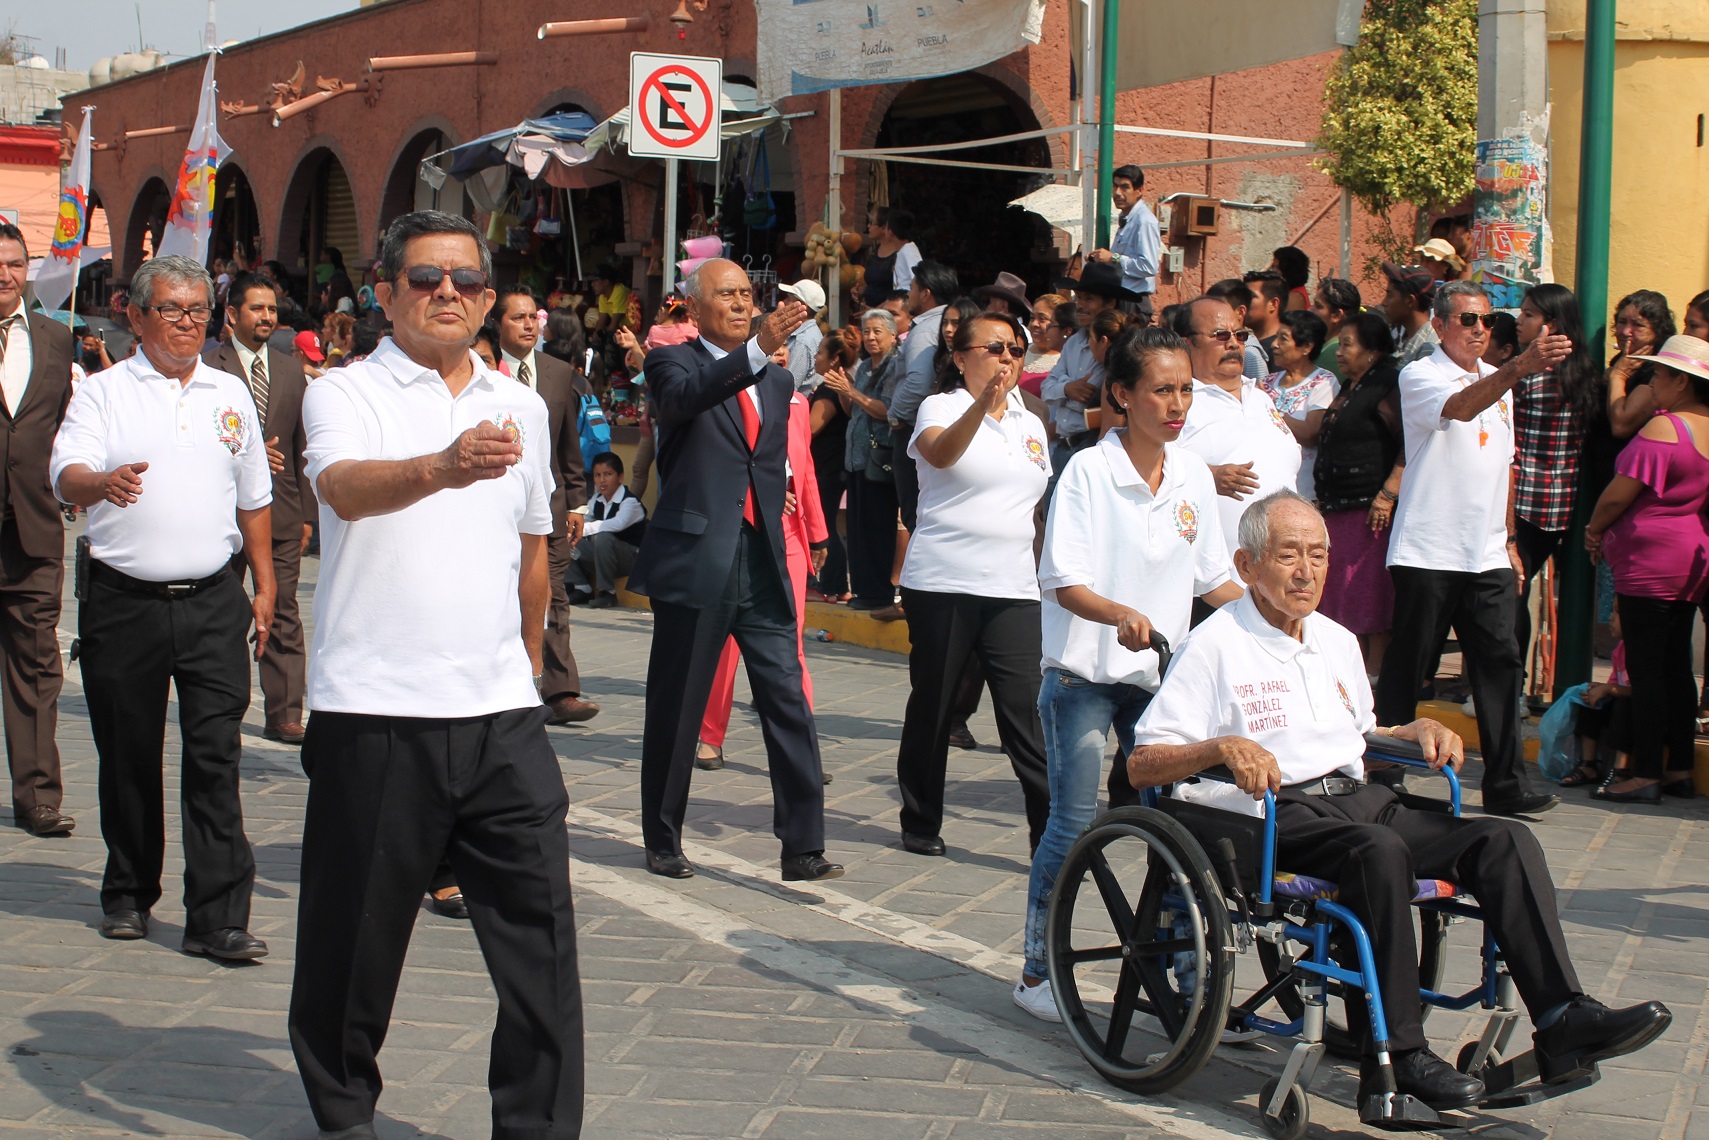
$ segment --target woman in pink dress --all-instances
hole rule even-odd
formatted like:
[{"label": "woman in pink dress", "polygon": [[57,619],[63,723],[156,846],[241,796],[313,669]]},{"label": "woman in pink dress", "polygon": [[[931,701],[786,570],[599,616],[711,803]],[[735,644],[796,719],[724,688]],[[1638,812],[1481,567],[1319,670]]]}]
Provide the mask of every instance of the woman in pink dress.
[{"label": "woman in pink dress", "polygon": [[1709,588],[1709,527],[1703,514],[1709,491],[1709,342],[1686,336],[1673,336],[1657,351],[1640,358],[1655,365],[1651,386],[1657,413],[1618,455],[1615,478],[1603,492],[1586,529],[1585,544],[1592,558],[1604,557],[1612,569],[1632,688],[1632,770],[1609,783],[1601,797],[1615,802],[1658,803],[1663,794],[1693,796],[1694,726],[1697,698],[1692,656],[1692,635],[1697,606]]},{"label": "woman in pink dress", "polygon": [[[807,398],[798,392],[791,398],[788,441],[789,484],[783,523],[786,561],[797,619],[797,644],[803,684],[809,707],[813,704],[813,692],[802,641],[808,573],[823,564],[827,548],[828,530],[818,494],[816,472],[811,453],[812,435]],[[700,729],[696,766],[707,771],[724,767],[722,748],[730,720],[739,650],[733,636],[724,646]]]}]

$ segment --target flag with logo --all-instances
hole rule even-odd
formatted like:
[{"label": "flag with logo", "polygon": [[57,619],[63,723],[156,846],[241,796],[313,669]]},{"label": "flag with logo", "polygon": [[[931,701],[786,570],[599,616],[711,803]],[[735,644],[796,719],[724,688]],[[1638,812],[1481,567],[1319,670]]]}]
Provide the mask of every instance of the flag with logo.
[{"label": "flag with logo", "polygon": [[51,244],[37,272],[34,288],[36,298],[46,312],[64,308],[75,287],[88,226],[88,201],[90,178],[91,123],[92,108],[85,107],[83,119],[70,166],[63,182]]},{"label": "flag with logo", "polygon": [[229,149],[217,130],[218,107],[215,80],[215,61],[217,53],[210,52],[206,64],[198,110],[167,216],[164,234],[157,250],[159,255],[183,255],[201,263],[206,260],[213,219],[216,174]]}]

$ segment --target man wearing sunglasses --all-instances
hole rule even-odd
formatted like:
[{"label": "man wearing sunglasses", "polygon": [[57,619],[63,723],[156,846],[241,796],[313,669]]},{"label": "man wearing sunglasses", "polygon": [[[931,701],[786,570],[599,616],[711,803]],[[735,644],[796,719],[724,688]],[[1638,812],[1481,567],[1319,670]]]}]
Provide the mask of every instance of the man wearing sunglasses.
[{"label": "man wearing sunglasses", "polygon": [[1484,768],[1483,805],[1487,813],[1517,815],[1545,811],[1559,803],[1558,797],[1531,789],[1521,761],[1518,711],[1523,673],[1514,620],[1523,573],[1515,541],[1511,472],[1515,451],[1511,391],[1524,377],[1546,370],[1571,354],[1571,339],[1546,329],[1526,350],[1498,369],[1482,361],[1495,317],[1482,285],[1447,281],[1434,293],[1432,327],[1439,343],[1431,354],[1406,366],[1399,375],[1407,462],[1394,518],[1388,563],[1396,588],[1392,636],[1375,695],[1378,723],[1407,723],[1413,719],[1419,687],[1430,677],[1450,624],[1456,630],[1472,684]]},{"label": "man wearing sunglasses", "polygon": [[482,364],[469,345],[494,303],[490,252],[469,220],[423,210],[394,220],[383,240],[375,296],[394,329],[368,357],[311,383],[304,404],[309,475],[319,496],[323,547],[306,699],[312,711],[302,756],[310,781],[303,837],[296,969],[289,1018],[290,1039],[314,1117],[325,1135],[369,1138],[381,1080],[377,1061],[417,909],[442,856],[450,860],[500,1000],[490,1073],[494,1138],[579,1136],[583,1088],[581,1004],[564,819],[568,800],[539,699],[554,485],[547,405],[535,390]]}]

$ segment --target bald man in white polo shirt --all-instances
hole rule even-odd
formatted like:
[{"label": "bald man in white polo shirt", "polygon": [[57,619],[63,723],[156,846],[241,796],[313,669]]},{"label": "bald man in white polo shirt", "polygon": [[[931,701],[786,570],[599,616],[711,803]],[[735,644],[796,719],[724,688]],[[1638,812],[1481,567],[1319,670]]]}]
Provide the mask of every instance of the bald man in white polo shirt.
[{"label": "bald man in white polo shirt", "polygon": [[312,712],[302,753],[310,783],[303,841],[297,963],[289,1020],[293,1051],[322,1135],[369,1138],[381,1083],[377,1061],[419,903],[442,856],[449,857],[500,1000],[490,1073],[495,1139],[557,1140],[580,1136],[582,1113],[582,1017],[565,825],[567,797],[539,699],[553,489],[546,405],[535,391],[483,366],[468,346],[493,302],[490,255],[472,223],[453,215],[423,210],[397,219],[385,235],[376,297],[395,327],[370,357],[313,382],[304,401],[308,470],[319,497],[323,551],[306,701]]}]

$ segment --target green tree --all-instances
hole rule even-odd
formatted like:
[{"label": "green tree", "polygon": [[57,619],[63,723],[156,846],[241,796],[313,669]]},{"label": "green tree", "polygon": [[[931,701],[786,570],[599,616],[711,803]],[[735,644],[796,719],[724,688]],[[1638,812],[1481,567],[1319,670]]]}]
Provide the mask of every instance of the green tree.
[{"label": "green tree", "polygon": [[1324,115],[1317,144],[1324,153],[1316,165],[1374,214],[1386,218],[1393,207],[1407,203],[1424,210],[1458,202],[1472,192],[1474,186],[1478,71],[1477,0],[1367,0],[1358,44],[1344,53],[1326,84]]}]

